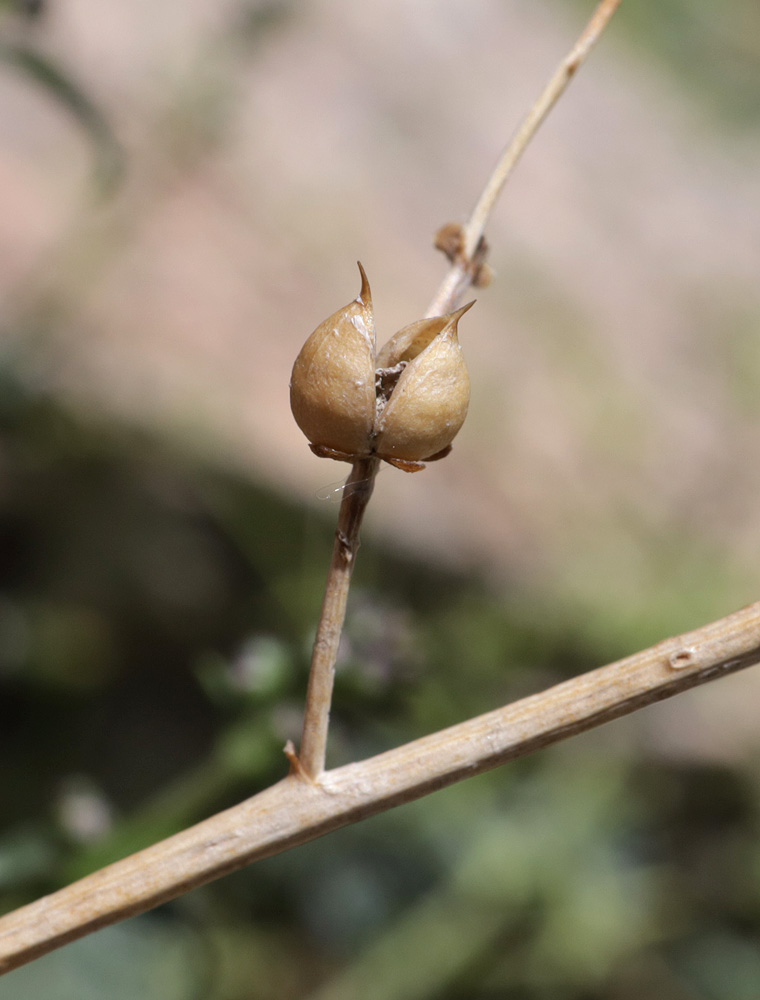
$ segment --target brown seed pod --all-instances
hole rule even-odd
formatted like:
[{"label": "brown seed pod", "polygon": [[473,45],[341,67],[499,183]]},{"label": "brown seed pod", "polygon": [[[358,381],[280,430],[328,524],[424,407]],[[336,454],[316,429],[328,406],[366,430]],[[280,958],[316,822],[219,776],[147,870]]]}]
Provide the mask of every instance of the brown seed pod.
[{"label": "brown seed pod", "polygon": [[370,288],[363,266],[359,264],[362,280],[359,297],[322,322],[307,340],[295,361],[290,384],[291,409],[298,425],[315,448],[351,456],[364,454],[369,451],[375,416],[375,330]]},{"label": "brown seed pod", "polygon": [[412,354],[377,421],[375,449],[378,456],[388,461],[420,462],[431,459],[449,447],[464,422],[469,405],[470,382],[457,334],[457,325],[460,317],[471,307],[470,303],[450,315],[427,320],[403,331],[388,346],[399,339],[390,352],[391,358],[401,346],[400,361]]},{"label": "brown seed pod", "polygon": [[423,463],[446,455],[466,416],[469,401],[470,383],[457,335],[457,322],[473,303],[445,316],[421,320],[400,330],[376,356],[371,291],[361,263],[362,289],[358,298],[326,320],[312,333],[296,359],[291,380],[291,407],[296,420],[317,455],[350,461],[374,455],[408,472],[424,468]]}]

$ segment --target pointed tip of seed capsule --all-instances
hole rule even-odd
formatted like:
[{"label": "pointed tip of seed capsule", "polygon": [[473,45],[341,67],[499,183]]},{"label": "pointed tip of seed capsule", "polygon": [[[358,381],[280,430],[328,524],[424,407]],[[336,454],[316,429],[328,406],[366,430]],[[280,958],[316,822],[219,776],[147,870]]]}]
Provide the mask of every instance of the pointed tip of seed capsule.
[{"label": "pointed tip of seed capsule", "polygon": [[449,314],[449,320],[455,327],[461,317],[474,306],[477,300],[473,299],[468,303]]},{"label": "pointed tip of seed capsule", "polygon": [[361,262],[357,260],[357,264],[360,272],[362,284],[361,289],[356,301],[363,305],[365,308],[372,309],[372,299],[370,287],[365,270]]},{"label": "pointed tip of seed capsule", "polygon": [[476,300],[473,300],[458,309],[451,312],[444,317],[446,321],[444,326],[441,331],[441,335],[450,335],[458,340],[458,323],[462,316],[474,306]]}]

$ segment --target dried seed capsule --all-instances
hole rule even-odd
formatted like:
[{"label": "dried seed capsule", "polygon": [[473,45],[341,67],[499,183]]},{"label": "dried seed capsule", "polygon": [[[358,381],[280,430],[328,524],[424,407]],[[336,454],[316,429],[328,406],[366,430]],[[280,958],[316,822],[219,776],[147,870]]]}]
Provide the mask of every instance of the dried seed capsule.
[{"label": "dried seed capsule", "polygon": [[376,422],[375,450],[378,456],[402,467],[429,460],[446,451],[463,424],[469,404],[470,382],[457,334],[457,325],[460,317],[474,303],[470,304],[446,316],[418,322],[399,332],[380,353],[383,360],[394,365],[407,361]]},{"label": "dried seed capsule", "polygon": [[421,353],[444,328],[450,317],[446,315],[417,321],[403,328],[392,337],[383,347],[377,355],[377,369],[393,367],[402,361],[407,363]]},{"label": "dried seed capsule", "polygon": [[362,288],[358,298],[323,322],[308,339],[295,362],[291,380],[291,409],[316,455],[350,461],[374,455],[409,472],[424,468],[424,462],[444,457],[466,416],[471,386],[457,336],[457,323],[472,303],[446,316],[423,319],[400,330],[376,356],[373,310],[369,285],[361,263]]},{"label": "dried seed capsule", "polygon": [[291,409],[297,423],[317,453],[349,458],[369,453],[375,418],[375,330],[370,287],[364,270],[359,263],[362,280],[360,296],[324,321],[307,340],[294,364],[290,386]]}]

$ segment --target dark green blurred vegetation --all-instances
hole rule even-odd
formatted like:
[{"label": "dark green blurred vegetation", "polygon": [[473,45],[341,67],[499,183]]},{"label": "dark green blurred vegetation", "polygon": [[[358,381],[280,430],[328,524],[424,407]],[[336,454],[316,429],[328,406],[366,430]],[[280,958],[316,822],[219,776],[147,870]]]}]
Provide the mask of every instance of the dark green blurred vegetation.
[{"label": "dark green blurred vegetation", "polygon": [[[505,998],[754,997],[760,977],[760,852],[757,769],[648,760],[616,738],[614,725],[230,876],[152,913],[79,942],[1,980],[2,998],[219,998]],[[0,745],[0,906],[7,911],[261,789],[284,774],[283,742],[297,734],[309,649],[331,542],[335,507],[320,517],[222,468],[176,450],[159,438],[110,424],[87,422],[20,380],[6,364],[0,394],[0,542]],[[457,576],[366,541],[359,562],[337,687],[331,762],[354,760],[508,701],[601,662],[601,652],[564,621],[490,590],[474,576]]]}]

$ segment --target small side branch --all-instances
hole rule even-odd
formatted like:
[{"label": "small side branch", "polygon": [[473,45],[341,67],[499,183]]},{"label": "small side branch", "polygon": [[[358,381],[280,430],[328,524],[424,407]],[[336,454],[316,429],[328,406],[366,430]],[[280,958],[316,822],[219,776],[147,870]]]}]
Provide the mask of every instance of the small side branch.
[{"label": "small side branch", "polygon": [[377,459],[369,458],[356,461],[345,485],[327,583],[313,650],[306,701],[300,752],[297,759],[290,753],[292,771],[306,779],[316,781],[324,770],[330,711],[336,661],[345,616],[348,593],[354,565],[360,542],[359,533],[364,512],[371,496],[379,463]]},{"label": "small side branch", "polygon": [[477,774],[695,686],[760,662],[760,601],[728,617],[494,711],[366,760],[323,773],[318,783],[305,781],[293,775],[242,803],[199,824],[0,919],[0,973],[6,972],[102,927],[147,910],[251,862],[277,854],[339,828]]},{"label": "small side branch", "polygon": [[466,225],[461,228],[457,252],[448,253],[452,260],[452,265],[428,309],[427,316],[442,315],[457,308],[471,284],[476,283],[487,249],[484,242],[484,231],[491,213],[511,173],[535,134],[601,36],[622,0],[602,0],[570,52],[563,60],[501,154]]}]

